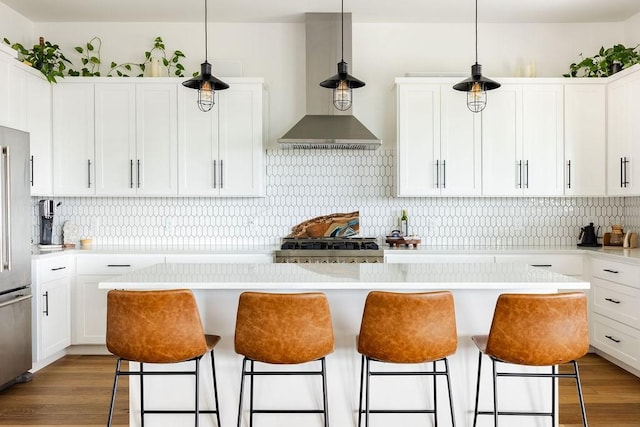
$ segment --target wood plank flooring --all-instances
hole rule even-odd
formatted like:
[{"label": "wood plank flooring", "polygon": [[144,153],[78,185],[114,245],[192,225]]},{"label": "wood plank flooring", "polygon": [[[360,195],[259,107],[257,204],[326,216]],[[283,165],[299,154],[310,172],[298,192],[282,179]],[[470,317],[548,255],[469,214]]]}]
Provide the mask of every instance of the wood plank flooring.
[{"label": "wood plank flooring", "polygon": [[[106,422],[116,358],[109,356],[68,356],[36,373],[30,383],[16,385],[0,393],[0,426],[105,426]],[[594,354],[588,354],[579,363],[581,376],[590,427],[640,427],[640,379]],[[577,427],[582,426],[574,381],[560,380],[560,422],[562,427]],[[125,377],[121,378],[113,426],[128,426],[128,383]]]}]

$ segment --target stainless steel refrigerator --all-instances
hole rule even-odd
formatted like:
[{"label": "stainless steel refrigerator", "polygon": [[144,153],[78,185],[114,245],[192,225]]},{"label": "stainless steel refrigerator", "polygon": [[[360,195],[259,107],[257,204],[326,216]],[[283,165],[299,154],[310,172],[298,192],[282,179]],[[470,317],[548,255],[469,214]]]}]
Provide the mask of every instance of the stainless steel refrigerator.
[{"label": "stainless steel refrigerator", "polygon": [[0,389],[24,378],[24,374],[32,367],[31,310],[31,234],[29,154],[30,150],[28,133],[0,126]]}]

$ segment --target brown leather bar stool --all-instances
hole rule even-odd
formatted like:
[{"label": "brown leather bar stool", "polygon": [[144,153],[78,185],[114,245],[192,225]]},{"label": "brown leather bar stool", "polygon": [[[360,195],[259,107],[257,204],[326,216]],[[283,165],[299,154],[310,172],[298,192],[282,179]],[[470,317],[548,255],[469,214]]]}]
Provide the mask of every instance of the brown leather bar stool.
[{"label": "brown leather bar stool", "polygon": [[[195,426],[199,426],[199,413],[215,414],[218,427],[220,422],[214,355],[214,348],[221,338],[216,335],[205,335],[194,296],[190,290],[184,290],[134,291],[110,290],[107,296],[107,317],[106,342],[108,350],[118,358],[116,368],[108,421],[108,426],[111,426],[113,411],[119,376],[140,376],[140,388],[141,426],[144,426],[144,414],[195,414]],[[195,375],[195,410],[144,410],[144,377],[149,375],[158,376]],[[199,361],[206,353],[210,353],[211,361],[215,410],[199,410]],[[144,371],[143,363],[162,364],[183,362],[194,361],[194,371]],[[140,363],[140,372],[121,371],[122,360]]]},{"label": "brown leather bar stool", "polygon": [[[286,294],[251,292],[245,292],[240,295],[235,331],[235,352],[244,356],[243,360],[237,426],[241,426],[245,377],[250,376],[250,394],[249,425],[253,427],[253,415],[257,413],[322,413],[324,417],[324,426],[328,427],[328,406],[325,356],[334,351],[334,336],[329,305],[325,294],[316,292],[308,293]],[[254,409],[254,387],[255,377],[270,375],[318,375],[322,377],[323,409]],[[255,370],[255,362],[277,365],[303,364],[309,362],[320,362],[320,371],[267,370]]]},{"label": "brown leather bar stool", "polygon": [[[450,406],[451,423],[455,427],[455,420],[447,355],[452,355],[457,350],[457,333],[453,295],[447,291],[419,293],[401,293],[373,291],[368,294],[365,304],[357,346],[358,351],[361,355],[361,373],[358,426],[361,426],[362,414],[365,414],[365,426],[369,427],[369,413],[421,413],[434,414],[434,425],[438,426],[437,407],[437,376],[445,376],[447,384]],[[370,409],[370,377],[375,376],[407,376],[406,375],[433,376],[433,409],[414,409],[400,410]],[[371,362],[409,364],[432,363],[432,369],[411,371],[371,371]],[[443,362],[444,369],[437,370],[436,362]],[[363,388],[365,405],[363,410]]]},{"label": "brown leather bar stool", "polygon": [[[552,421],[552,426],[556,426],[556,378],[573,378],[576,382],[584,427],[588,425],[576,359],[586,355],[589,345],[586,295],[581,292],[552,294],[502,294],[498,298],[489,335],[471,337],[479,350],[478,372],[473,426],[476,425],[478,415],[494,415],[494,426],[498,426],[498,415],[527,416],[549,416]],[[520,377],[551,378],[551,389],[552,403],[551,412],[499,411],[497,403],[497,377]],[[482,358],[483,353],[490,357],[493,365],[493,411],[479,411],[478,406]],[[551,373],[498,372],[498,367],[501,362],[519,365],[536,366],[551,366]],[[556,373],[558,364],[572,363],[574,372],[565,374]]]}]

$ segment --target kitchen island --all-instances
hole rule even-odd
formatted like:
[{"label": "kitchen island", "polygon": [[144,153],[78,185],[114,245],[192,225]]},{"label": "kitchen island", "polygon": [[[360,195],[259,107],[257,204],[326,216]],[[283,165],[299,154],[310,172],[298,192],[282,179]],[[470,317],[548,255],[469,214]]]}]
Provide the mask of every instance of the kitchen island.
[{"label": "kitchen island", "polygon": [[[360,357],[355,348],[355,338],[358,332],[365,299],[369,290],[416,291],[451,290],[454,296],[459,340],[457,353],[450,358],[453,393],[457,426],[472,426],[477,354],[469,336],[488,332],[496,300],[499,294],[506,292],[552,293],[561,290],[582,290],[590,288],[588,282],[522,264],[158,264],[99,283],[102,289],[153,289],[190,288],[195,292],[206,332],[223,336],[216,350],[216,363],[223,426],[235,425],[236,420],[242,357],[233,352],[233,337],[238,297],[243,290],[282,292],[322,291],[327,294],[331,308],[336,340],[335,352],[327,357],[330,425],[342,427],[357,425],[357,418]],[[312,407],[318,405],[321,398],[320,387],[307,378],[271,377],[256,383],[257,407]],[[423,407],[425,399],[431,399],[431,380],[408,378],[375,378],[381,385],[373,387],[372,406],[391,408]],[[523,387],[521,380],[510,379],[501,387],[500,402],[502,409],[549,410],[550,381],[530,380]],[[192,385],[189,379],[148,378],[145,399],[148,408],[154,406],[192,408]],[[313,426],[322,424],[320,415],[289,415],[257,414],[256,423],[261,427]],[[376,414],[371,417],[371,426],[396,425],[416,425],[424,422],[426,415]],[[155,426],[185,425],[190,421],[179,415],[147,415],[148,422]],[[131,426],[139,426],[138,382],[134,378],[130,382]],[[439,392],[440,425],[449,426],[446,393]],[[517,420],[519,426],[548,426],[548,420],[523,418]],[[202,379],[202,407],[209,407],[210,381]],[[490,381],[484,381],[481,405],[486,410],[490,404]],[[484,416],[479,419],[479,426],[491,426],[491,417]],[[216,422],[202,415],[201,426],[214,426]],[[490,379],[490,363],[484,363],[484,378]],[[204,378],[209,378],[208,363],[202,363]],[[171,380],[169,388],[160,384]]]}]

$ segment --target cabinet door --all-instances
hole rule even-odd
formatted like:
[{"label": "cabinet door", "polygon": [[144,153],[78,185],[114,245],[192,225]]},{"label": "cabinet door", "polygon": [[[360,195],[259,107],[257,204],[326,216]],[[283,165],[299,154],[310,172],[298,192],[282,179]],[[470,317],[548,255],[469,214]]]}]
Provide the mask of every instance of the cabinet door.
[{"label": "cabinet door", "polygon": [[440,162],[440,84],[409,84],[398,86],[397,113],[398,126],[397,153],[398,162],[397,167],[398,185],[397,196],[420,196],[439,195],[440,191],[437,173],[436,161]]},{"label": "cabinet door", "polygon": [[463,196],[480,195],[482,190],[481,183],[482,174],[481,141],[481,126],[480,115],[472,113],[466,106],[466,93],[453,90],[450,85],[441,86],[441,131],[439,175],[439,185],[442,195],[455,196]]},{"label": "cabinet door", "polygon": [[503,85],[502,88],[487,93],[487,105],[482,114],[482,166],[483,170],[482,179],[483,194],[501,196],[522,194],[522,171],[523,165],[520,157],[521,143],[521,105],[522,91],[520,86],[514,85]]},{"label": "cabinet door", "polygon": [[96,159],[96,193],[104,195],[127,195],[136,194],[138,184],[136,170],[137,164],[135,138],[136,113],[135,108],[135,86],[131,84],[95,84],[95,137]]},{"label": "cabinet door", "polygon": [[22,65],[15,61],[13,61],[8,70],[8,101],[9,105],[8,116],[8,126],[19,130],[28,131],[27,126],[27,89],[31,75],[26,70],[22,69]]},{"label": "cabinet door", "polygon": [[218,157],[219,165],[218,172],[220,196],[263,196],[263,178],[264,174],[263,159],[262,84],[251,84],[235,83],[228,89],[219,94],[219,142]]},{"label": "cabinet door", "polygon": [[73,305],[72,310],[73,316],[72,344],[100,344],[105,345],[106,341],[106,331],[107,289],[98,289],[98,283],[108,277],[103,275],[79,275],[76,279],[75,291],[73,297]]},{"label": "cabinet door", "polygon": [[220,106],[220,92],[215,92],[216,102],[212,111],[205,113],[199,110],[196,104],[197,94],[195,90],[182,87],[178,90],[179,105],[178,114],[178,124],[179,178],[178,182],[180,195],[199,195],[210,196],[219,194],[219,181],[217,177],[218,167],[218,147],[219,143],[218,130],[218,113]]},{"label": "cabinet door", "polygon": [[177,185],[177,88],[176,84],[136,84],[136,150],[135,167],[136,175],[135,179],[138,194],[151,195],[176,195],[178,190]]},{"label": "cabinet door", "polygon": [[608,175],[607,186],[609,195],[635,195],[640,194],[640,148],[637,142],[636,130],[637,124],[640,120],[640,106],[637,100],[640,95],[640,72],[636,72],[610,84],[608,91]]},{"label": "cabinet door", "polygon": [[563,89],[562,85],[552,85],[527,85],[523,87],[522,100],[522,139],[523,149],[521,159],[523,163],[522,170],[523,194],[540,196],[563,195]]},{"label": "cabinet door", "polygon": [[606,192],[605,158],[606,154],[606,86],[602,84],[581,84],[579,85],[566,85],[564,89],[565,98],[564,113],[565,136],[564,145],[565,177],[564,181],[565,195],[578,196],[604,196]]},{"label": "cabinet door", "polygon": [[40,288],[41,293],[38,297],[40,302],[39,311],[40,320],[39,337],[39,342],[40,348],[38,352],[40,359],[44,359],[57,352],[62,350],[70,345],[71,328],[70,319],[70,278],[66,277],[42,284]]},{"label": "cabinet door", "polygon": [[30,134],[31,170],[31,195],[51,195],[53,191],[53,158],[52,135],[52,91],[51,84],[44,78],[31,75],[26,89],[27,109],[27,128]]},{"label": "cabinet door", "polygon": [[67,196],[78,195],[91,195],[95,193],[94,130],[94,85],[90,83],[69,83],[59,82],[53,86],[53,110],[54,194]]}]

